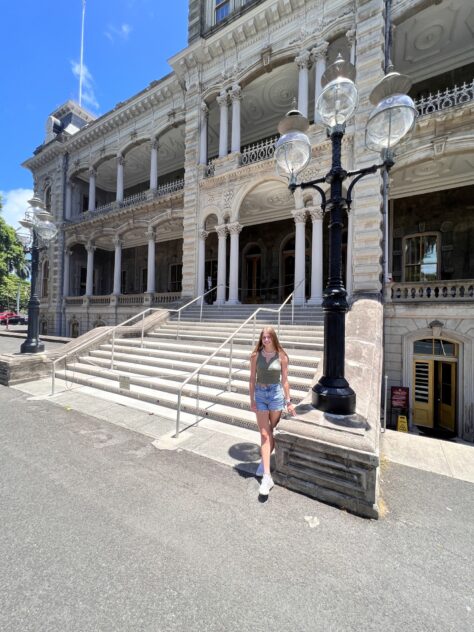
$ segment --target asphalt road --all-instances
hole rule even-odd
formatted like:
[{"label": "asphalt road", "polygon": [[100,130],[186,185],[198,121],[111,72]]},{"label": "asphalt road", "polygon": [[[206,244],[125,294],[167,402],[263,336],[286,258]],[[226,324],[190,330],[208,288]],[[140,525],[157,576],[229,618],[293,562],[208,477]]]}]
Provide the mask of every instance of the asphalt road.
[{"label": "asphalt road", "polygon": [[123,631],[286,632],[397,630],[423,632],[469,631],[474,627],[473,484],[391,464],[382,467],[382,494],[388,512],[380,521],[365,520],[278,487],[273,489],[267,503],[258,502],[258,482],[228,468],[185,452],[156,451],[149,438],[54,405],[45,400],[30,400],[20,391],[0,387],[0,631],[5,632],[119,632]]}]

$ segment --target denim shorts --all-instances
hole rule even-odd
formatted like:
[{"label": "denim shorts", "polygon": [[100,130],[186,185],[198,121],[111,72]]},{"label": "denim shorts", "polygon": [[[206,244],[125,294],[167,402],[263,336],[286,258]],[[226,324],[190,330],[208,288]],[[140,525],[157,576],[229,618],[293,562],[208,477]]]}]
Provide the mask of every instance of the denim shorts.
[{"label": "denim shorts", "polygon": [[284,409],[284,397],[282,385],[279,383],[275,384],[263,385],[256,384],[255,389],[255,398],[257,411],[279,411]]}]

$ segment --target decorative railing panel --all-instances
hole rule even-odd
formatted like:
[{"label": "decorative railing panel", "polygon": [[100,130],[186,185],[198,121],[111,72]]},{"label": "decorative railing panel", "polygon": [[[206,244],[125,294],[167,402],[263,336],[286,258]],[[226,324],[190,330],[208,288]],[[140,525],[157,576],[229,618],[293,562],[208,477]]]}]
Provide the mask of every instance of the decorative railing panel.
[{"label": "decorative railing panel", "polygon": [[430,94],[415,101],[415,105],[419,116],[423,116],[459,105],[474,101],[474,80],[469,83],[464,83],[460,86],[454,86],[454,88],[448,88],[444,91],[439,91],[435,94]]},{"label": "decorative railing panel", "polygon": [[205,175],[207,177],[213,177],[215,174],[215,159],[211,159],[206,166],[206,170]]},{"label": "decorative railing panel", "polygon": [[105,204],[100,205],[96,207],[95,211],[88,211],[88,213],[104,213],[109,212],[114,209],[117,205],[116,201],[112,201]]},{"label": "decorative railing panel", "polygon": [[122,295],[118,296],[118,305],[142,305],[144,302],[144,294],[136,294],[134,295]]},{"label": "decorative railing panel", "polygon": [[83,303],[84,297],[82,296],[78,296],[80,297],[65,297],[65,301],[66,305],[72,305],[70,306],[76,305],[76,306],[84,304]]},{"label": "decorative railing panel", "polygon": [[169,292],[167,293],[155,293],[152,301],[153,305],[170,303],[175,302],[181,299],[181,292]]},{"label": "decorative railing panel", "polygon": [[92,305],[109,305],[110,303],[110,297],[109,295],[107,296],[93,296],[89,297],[89,304]]},{"label": "decorative railing panel", "polygon": [[248,165],[257,162],[274,158],[275,144],[279,137],[275,136],[244,147],[241,152],[241,157],[240,162],[242,166]]},{"label": "decorative railing panel", "polygon": [[423,302],[434,301],[432,302],[474,301],[474,280],[467,280],[463,281],[442,281],[427,283],[393,283],[388,286],[388,297],[394,302]]},{"label": "decorative railing panel", "polygon": [[142,191],[126,197],[121,202],[119,207],[124,208],[138,204],[146,200],[147,198],[147,191]]},{"label": "decorative railing panel", "polygon": [[184,189],[184,177],[171,182],[158,186],[155,193],[156,196],[159,197],[173,193]]}]

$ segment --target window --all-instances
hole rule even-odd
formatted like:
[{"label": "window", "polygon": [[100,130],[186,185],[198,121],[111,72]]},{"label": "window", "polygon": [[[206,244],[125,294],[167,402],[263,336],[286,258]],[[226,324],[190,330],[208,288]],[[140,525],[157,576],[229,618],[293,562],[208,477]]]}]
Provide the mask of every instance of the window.
[{"label": "window", "polygon": [[50,212],[51,210],[51,186],[49,186],[45,189],[44,198],[45,209]]},{"label": "window", "polygon": [[421,340],[415,341],[414,346],[414,353],[418,355],[434,355],[448,357],[456,357],[457,353],[456,344],[440,339],[430,338]]},{"label": "window", "polygon": [[44,298],[48,297],[49,289],[49,262],[45,261],[43,265],[42,286],[41,296]]},{"label": "window", "polygon": [[173,263],[175,264],[170,264],[169,273],[169,292],[180,292],[182,289],[182,264]]},{"label": "window", "polygon": [[434,233],[430,234],[424,234],[407,237],[405,238],[403,251],[404,257],[404,280],[407,282],[420,282],[433,281],[438,278],[439,265],[438,248],[438,235]]},{"label": "window", "polygon": [[215,23],[217,24],[226,18],[230,13],[230,8],[231,0],[215,0]]}]

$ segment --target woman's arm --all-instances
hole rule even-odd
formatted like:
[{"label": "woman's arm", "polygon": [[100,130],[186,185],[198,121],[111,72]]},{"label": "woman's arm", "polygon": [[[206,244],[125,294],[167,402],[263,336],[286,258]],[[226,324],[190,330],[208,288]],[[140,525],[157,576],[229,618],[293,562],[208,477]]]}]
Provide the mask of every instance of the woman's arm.
[{"label": "woman's arm", "polygon": [[257,355],[253,353],[250,360],[250,375],[249,384],[250,406],[251,410],[256,411],[255,393],[256,373],[256,367]]},{"label": "woman's arm", "polygon": [[292,416],[296,416],[295,406],[291,403],[290,394],[290,388],[288,378],[288,356],[284,353],[280,353],[280,360],[282,372],[282,386],[283,388],[286,407],[288,411]]}]

